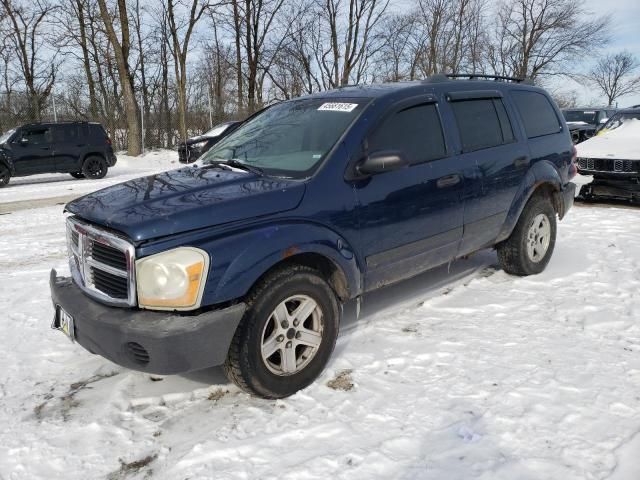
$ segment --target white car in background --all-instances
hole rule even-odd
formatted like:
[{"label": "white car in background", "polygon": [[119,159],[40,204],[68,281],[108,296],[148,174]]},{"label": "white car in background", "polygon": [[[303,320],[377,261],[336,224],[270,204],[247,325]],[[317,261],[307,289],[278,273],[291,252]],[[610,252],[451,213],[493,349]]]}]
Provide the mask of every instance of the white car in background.
[{"label": "white car in background", "polygon": [[[583,177],[576,183],[581,183],[580,196],[587,198],[602,197],[640,201],[640,108],[633,108],[619,111],[612,117],[608,121],[596,136],[577,145],[578,159],[578,171]],[[583,176],[592,176],[592,180],[588,184],[588,179]]]}]

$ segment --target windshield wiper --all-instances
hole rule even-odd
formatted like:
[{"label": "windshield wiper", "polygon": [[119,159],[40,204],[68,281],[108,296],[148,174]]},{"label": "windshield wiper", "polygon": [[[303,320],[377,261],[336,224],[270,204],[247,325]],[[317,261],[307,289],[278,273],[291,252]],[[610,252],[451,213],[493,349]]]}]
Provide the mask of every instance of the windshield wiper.
[{"label": "windshield wiper", "polygon": [[241,169],[255,174],[260,176],[264,176],[264,172],[261,168],[251,165],[246,164],[236,159],[232,159],[228,160],[217,160],[211,161],[206,163],[203,167],[227,167],[231,167]]}]

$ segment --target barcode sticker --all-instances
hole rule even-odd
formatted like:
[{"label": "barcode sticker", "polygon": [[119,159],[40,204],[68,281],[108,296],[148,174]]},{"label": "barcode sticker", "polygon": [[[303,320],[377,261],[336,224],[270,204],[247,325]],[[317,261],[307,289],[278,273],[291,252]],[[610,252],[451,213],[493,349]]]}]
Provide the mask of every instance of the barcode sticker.
[{"label": "barcode sticker", "polygon": [[317,109],[320,111],[331,111],[350,112],[354,110],[359,104],[347,103],[324,103]]}]

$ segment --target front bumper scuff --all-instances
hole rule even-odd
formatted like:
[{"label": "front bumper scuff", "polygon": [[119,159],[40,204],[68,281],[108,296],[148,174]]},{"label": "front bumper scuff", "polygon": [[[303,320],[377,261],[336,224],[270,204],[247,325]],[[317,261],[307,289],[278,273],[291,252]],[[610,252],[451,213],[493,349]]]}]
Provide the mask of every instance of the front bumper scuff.
[{"label": "front bumper scuff", "polygon": [[[50,285],[53,304],[61,307],[74,318],[75,341],[92,353],[98,354],[124,367],[155,374],[178,374],[220,365],[225,361],[232,339],[246,309],[245,303],[238,303],[223,309],[207,311],[197,315],[183,315],[173,312],[161,312],[108,306],[90,298],[68,277],[59,277],[53,269],[50,276]],[[148,354],[148,363],[141,363],[131,351],[131,344],[141,345]]]}]

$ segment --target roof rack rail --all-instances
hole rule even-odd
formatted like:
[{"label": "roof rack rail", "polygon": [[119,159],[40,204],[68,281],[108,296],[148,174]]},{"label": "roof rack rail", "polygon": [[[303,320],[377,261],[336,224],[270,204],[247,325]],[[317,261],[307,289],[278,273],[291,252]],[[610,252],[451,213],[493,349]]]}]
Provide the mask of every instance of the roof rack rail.
[{"label": "roof rack rail", "polygon": [[533,84],[532,80],[527,78],[521,78],[508,76],[494,75],[472,73],[470,74],[446,74],[446,77],[454,79],[457,78],[468,78],[469,80],[478,79],[484,79],[498,81],[507,81],[517,83],[522,83]]}]

